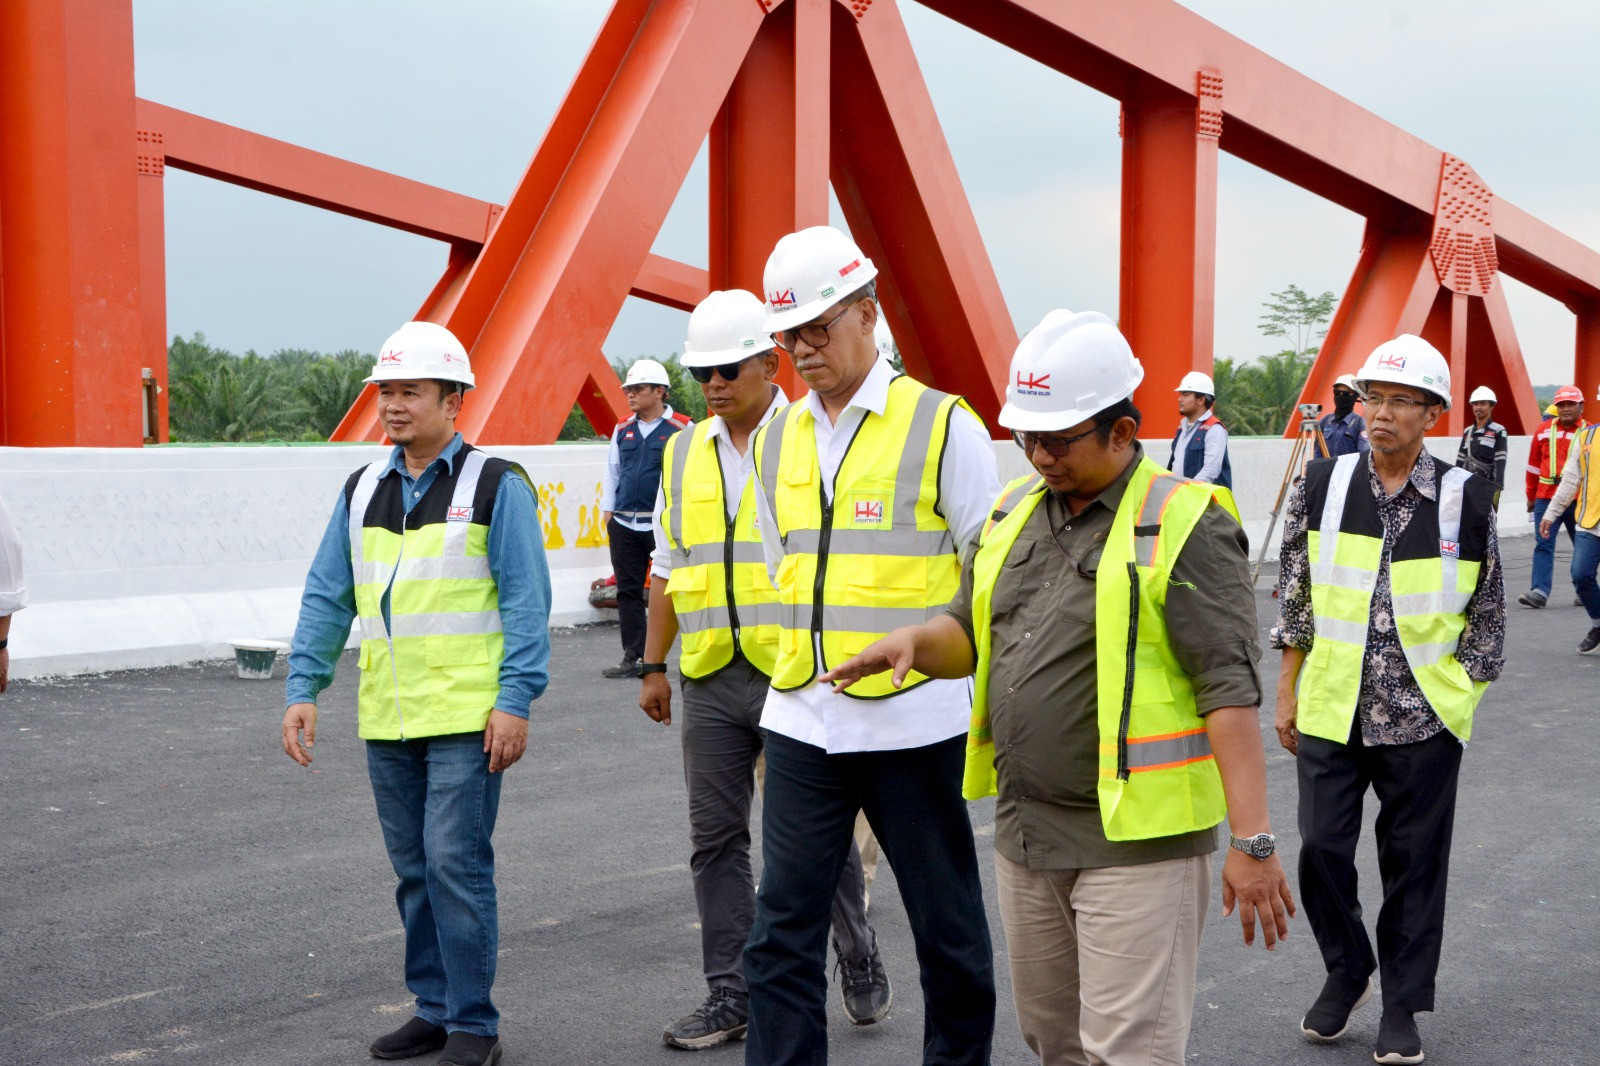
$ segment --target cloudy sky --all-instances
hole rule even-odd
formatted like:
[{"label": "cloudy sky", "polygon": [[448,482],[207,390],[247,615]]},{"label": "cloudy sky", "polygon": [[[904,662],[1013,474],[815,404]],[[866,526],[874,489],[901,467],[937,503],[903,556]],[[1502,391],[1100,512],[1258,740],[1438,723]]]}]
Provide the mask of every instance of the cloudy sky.
[{"label": "cloudy sky", "polygon": [[[610,6],[599,0],[276,0],[271,4],[219,4],[212,0],[134,0],[137,90],[145,98],[476,197],[504,203],[525,168]],[[1186,6],[1389,121],[1470,163],[1496,193],[1594,248],[1600,248],[1600,207],[1593,175],[1600,173],[1600,5],[1588,0],[1296,0],[1192,0]],[[1116,312],[1119,175],[1117,103],[903,0],[904,17],[1012,316],[1023,332],[1054,306]],[[214,343],[238,351],[289,348],[374,350],[395,324],[410,317],[445,265],[444,245],[171,170],[167,172],[169,333],[203,332]],[[1275,349],[1255,328],[1263,299],[1287,284],[1342,293],[1358,254],[1362,219],[1224,154],[1220,173],[1216,354],[1248,359]],[[1573,319],[1567,309],[1508,279],[1511,307],[1535,384],[1567,379],[1572,369]],[[605,348],[612,359],[678,351],[687,315],[630,299]],[[705,264],[704,153],[656,241],[656,252]]]}]

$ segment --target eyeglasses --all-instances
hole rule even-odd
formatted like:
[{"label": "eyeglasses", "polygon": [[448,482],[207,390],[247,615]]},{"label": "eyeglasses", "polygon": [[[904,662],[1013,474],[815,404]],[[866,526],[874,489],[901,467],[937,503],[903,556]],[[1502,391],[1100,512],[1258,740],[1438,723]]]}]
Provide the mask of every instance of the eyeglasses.
[{"label": "eyeglasses", "polygon": [[1031,456],[1035,446],[1043,447],[1048,454],[1055,458],[1062,458],[1066,456],[1072,444],[1092,435],[1102,427],[1099,423],[1089,430],[1073,436],[1067,437],[1053,435],[1049,436],[1030,432],[1012,431],[1013,441],[1024,451],[1025,456]]},{"label": "eyeglasses", "polygon": [[1399,396],[1381,396],[1369,394],[1364,398],[1364,406],[1369,413],[1380,411],[1387,405],[1396,415],[1403,415],[1412,410],[1429,407],[1438,401],[1421,401]]},{"label": "eyeglasses", "polygon": [[826,323],[811,323],[792,330],[778,330],[773,335],[774,342],[786,352],[793,353],[798,341],[803,341],[815,350],[826,347],[830,339],[829,330],[859,301],[852,301]]},{"label": "eyeglasses", "polygon": [[745,359],[726,364],[706,367],[692,367],[688,368],[691,375],[696,381],[702,384],[709,384],[714,374],[720,375],[724,381],[731,383],[738,378],[745,364],[761,356],[750,356]]}]

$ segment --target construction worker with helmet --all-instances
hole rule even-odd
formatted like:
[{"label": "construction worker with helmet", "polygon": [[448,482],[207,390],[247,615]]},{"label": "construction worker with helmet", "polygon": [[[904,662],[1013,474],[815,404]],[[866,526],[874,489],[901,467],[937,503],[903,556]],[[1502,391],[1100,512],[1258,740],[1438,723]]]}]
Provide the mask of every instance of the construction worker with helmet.
[{"label": "construction worker with helmet", "polygon": [[1245,944],[1253,943],[1258,919],[1269,950],[1285,935],[1295,907],[1268,819],[1264,755],[1258,722],[1256,610],[1243,534],[1228,490],[1174,476],[1149,459],[1136,438],[1141,415],[1131,400],[1144,371],[1115,325],[1102,314],[1054,310],[1022,340],[1013,357],[1001,419],[1036,471],[1007,485],[993,505],[977,546],[964,557],[959,590],[945,611],[925,623],[896,630],[822,676],[847,692],[873,679],[892,689],[918,676],[976,679],[963,791],[972,801],[995,793],[995,868],[1018,1018],[1026,1044],[1045,1063],[1184,1063],[1219,824],[1228,819],[1231,832],[1222,874],[1224,915],[1239,910]]},{"label": "construction worker with helmet", "polygon": [[746,1062],[764,1064],[824,1062],[827,1048],[825,957],[829,914],[858,813],[864,812],[894,873],[917,946],[924,1003],[926,1063],[985,1063],[990,1056],[995,1000],[991,949],[971,825],[959,788],[969,696],[965,683],[914,676],[902,687],[870,683],[839,695],[817,677],[905,621],[937,616],[959,584],[959,553],[976,537],[1000,484],[989,434],[964,402],[896,373],[875,345],[877,267],[848,236],[830,227],[811,227],[780,239],[764,271],[768,330],[811,390],[760,429],[752,447],[762,548],[779,597],[777,654],[760,726],[767,732],[762,838],[764,865],[744,968],[751,999]]},{"label": "construction worker with helmet", "polygon": [[1182,378],[1177,388],[1180,425],[1174,437],[1168,469],[1184,477],[1231,488],[1231,465],[1227,449],[1228,435],[1226,427],[1212,411],[1215,400],[1215,386],[1210,376],[1198,371],[1191,371]]},{"label": "construction worker with helmet", "polygon": [[414,1018],[369,1045],[374,1058],[403,1058],[444,1048],[439,1064],[482,1066],[500,1061],[499,1014],[491,998],[497,958],[498,929],[492,842],[504,771],[520,759],[526,747],[530,706],[548,680],[550,585],[533,487],[521,467],[473,448],[454,428],[466,392],[475,384],[466,350],[445,327],[412,321],[388,338],[367,381],[377,385],[380,424],[395,447],[387,458],[357,470],[345,483],[309,570],[290,654],[281,744],[302,767],[311,764],[319,692],[329,684],[354,622],[360,632],[358,719],[381,827],[398,884],[396,900],[405,934],[405,980],[415,999]]},{"label": "construction worker with helmet", "polygon": [[[1538,537],[1552,541],[1555,526],[1564,517],[1577,527],[1570,572],[1581,606],[1587,609],[1590,625],[1577,650],[1586,654],[1600,648],[1600,587],[1597,583],[1597,572],[1600,568],[1600,423],[1585,426],[1575,435],[1569,448],[1561,479],[1539,520]],[[1566,510],[1575,503],[1573,512]]]},{"label": "construction worker with helmet", "polygon": [[1369,447],[1366,432],[1366,422],[1363,416],[1354,412],[1354,405],[1361,400],[1352,374],[1344,374],[1336,378],[1332,390],[1334,410],[1320,419],[1319,426],[1330,457],[1366,452]]},{"label": "construction worker with helmet", "polygon": [[[742,955],[755,913],[749,822],[755,775],[765,742],[759,724],[777,655],[779,601],[763,560],[748,458],[750,439],[788,403],[775,379],[781,362],[763,325],[767,313],[760,299],[744,290],[714,291],[691,314],[682,362],[703,389],[710,417],[667,441],[655,513],[655,542],[639,705],[653,721],[672,724],[672,697],[665,656],[680,632],[684,640],[679,666],[683,696],[682,744],[692,846],[690,865],[700,922],[703,972],[710,992],[702,1005],[663,1030],[665,1044],[694,1050],[744,1037],[749,1009]],[[841,974],[866,976],[841,990],[848,1016],[860,1025],[885,1017],[893,996],[866,913],[865,876],[858,852],[853,847],[833,901],[833,927]]]},{"label": "construction worker with helmet", "polygon": [[[1527,506],[1536,530],[1530,590],[1518,596],[1518,602],[1526,607],[1538,609],[1545,606],[1553,590],[1555,543],[1557,532],[1563,527],[1576,548],[1576,530],[1573,513],[1560,514],[1547,535],[1539,531],[1544,528],[1543,518],[1555,493],[1567,460],[1571,444],[1587,424],[1582,418],[1584,394],[1575,386],[1568,384],[1557,389],[1552,403],[1555,413],[1540,424],[1532,437],[1526,472]],[[1582,604],[1581,597],[1574,602]]]},{"label": "construction worker with helmet", "polygon": [[1486,386],[1477,386],[1468,398],[1474,421],[1463,432],[1455,465],[1490,480],[1496,487],[1494,501],[1497,508],[1500,494],[1504,488],[1509,436],[1504,426],[1492,420],[1492,412],[1498,400],[1494,391]]},{"label": "construction worker with helmet", "polygon": [[614,427],[610,439],[600,503],[616,585],[622,654],[620,664],[602,669],[607,678],[636,678],[643,656],[647,621],[644,589],[655,540],[652,508],[660,485],[664,448],[673,435],[693,423],[687,416],[675,412],[666,401],[670,380],[665,366],[652,359],[638,359],[628,368],[622,387],[632,414]]},{"label": "construction worker with helmet", "polygon": [[[1346,1033],[1352,1012],[1372,998],[1374,968],[1381,972],[1382,1013],[1373,1054],[1378,1063],[1417,1063],[1424,1055],[1413,1014],[1434,1009],[1458,773],[1476,705],[1503,667],[1504,593],[1490,481],[1432,457],[1423,445],[1424,435],[1451,405],[1449,364],[1436,349],[1418,336],[1402,335],[1375,348],[1357,375],[1369,420],[1370,453],[1312,462],[1288,502],[1280,562],[1279,611],[1271,642],[1283,651],[1275,725],[1282,746],[1298,757],[1300,898],[1328,971],[1322,991],[1299,1024],[1310,1041],[1332,1042]],[[1355,861],[1364,795],[1370,785],[1379,801],[1376,835],[1384,902],[1377,918],[1377,957],[1362,922]]]}]

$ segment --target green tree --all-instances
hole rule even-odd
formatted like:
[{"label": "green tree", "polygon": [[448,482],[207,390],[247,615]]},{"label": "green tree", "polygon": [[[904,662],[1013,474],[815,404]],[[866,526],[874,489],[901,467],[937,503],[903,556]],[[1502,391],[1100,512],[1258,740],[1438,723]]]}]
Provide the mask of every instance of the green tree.
[{"label": "green tree", "polygon": [[277,352],[274,358],[280,361],[280,369],[293,378],[294,424],[304,432],[298,439],[327,440],[362,391],[364,378],[372,371],[373,356],[348,349],[330,356],[308,353],[313,359],[301,359],[298,352]]},{"label": "green tree", "polygon": [[1335,302],[1334,292],[1326,290],[1314,298],[1292,283],[1284,290],[1271,294],[1272,299],[1262,305],[1268,311],[1260,317],[1259,327],[1265,336],[1284,337],[1290,341],[1290,349],[1298,358],[1313,359],[1321,347],[1314,343],[1325,337]]},{"label": "green tree", "polygon": [[1217,388],[1218,404],[1232,433],[1240,435],[1275,435],[1283,430],[1289,420],[1332,315],[1335,298],[1330,290],[1313,297],[1292,283],[1262,305],[1266,310],[1258,324],[1264,336],[1285,338],[1290,344],[1278,352],[1241,363],[1227,358],[1215,360],[1213,377]]},{"label": "green tree", "polygon": [[222,353],[222,357],[186,367],[182,376],[175,376],[169,368],[171,434],[174,440],[236,442],[278,438],[284,405],[278,369],[253,351],[242,358]]}]

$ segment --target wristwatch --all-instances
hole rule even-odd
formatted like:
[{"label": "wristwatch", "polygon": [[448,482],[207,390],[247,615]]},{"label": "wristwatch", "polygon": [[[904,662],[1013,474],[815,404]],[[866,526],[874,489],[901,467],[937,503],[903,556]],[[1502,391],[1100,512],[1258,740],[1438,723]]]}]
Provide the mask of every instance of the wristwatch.
[{"label": "wristwatch", "polygon": [[667,663],[648,663],[640,661],[637,668],[637,675],[642,678],[647,675],[655,673],[665,673],[667,670]]},{"label": "wristwatch", "polygon": [[1271,833],[1264,832],[1248,837],[1241,837],[1230,835],[1229,844],[1231,848],[1238,850],[1259,860],[1263,860],[1275,853],[1276,845],[1276,839]]}]

